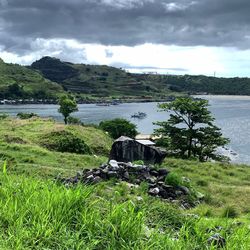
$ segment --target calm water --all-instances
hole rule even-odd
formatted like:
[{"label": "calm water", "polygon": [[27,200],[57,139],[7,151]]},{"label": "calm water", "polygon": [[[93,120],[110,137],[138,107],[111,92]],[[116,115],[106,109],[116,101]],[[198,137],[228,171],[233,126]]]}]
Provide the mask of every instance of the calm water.
[{"label": "calm water", "polygon": [[[250,164],[250,97],[234,96],[198,96],[208,99],[210,104],[210,109],[216,119],[216,124],[221,127],[224,135],[225,136],[230,138],[231,142],[228,148],[237,154],[237,156],[230,155],[233,157],[233,161]],[[97,106],[93,104],[85,104],[79,105],[79,112],[75,113],[74,116],[78,117],[85,123],[94,123],[96,124],[103,120],[120,117],[128,119],[137,124],[138,129],[141,133],[146,134],[152,133],[154,128],[153,121],[160,121],[168,119],[169,115],[167,112],[157,112],[157,103],[133,103],[129,104],[122,104],[115,106]],[[48,117],[52,117],[58,120],[62,120],[61,115],[57,112],[58,106],[54,105],[0,105],[0,113],[4,112],[14,116],[19,112],[33,112],[41,116]],[[142,120],[134,119],[130,118],[132,114],[139,111],[147,113],[147,117]]]}]

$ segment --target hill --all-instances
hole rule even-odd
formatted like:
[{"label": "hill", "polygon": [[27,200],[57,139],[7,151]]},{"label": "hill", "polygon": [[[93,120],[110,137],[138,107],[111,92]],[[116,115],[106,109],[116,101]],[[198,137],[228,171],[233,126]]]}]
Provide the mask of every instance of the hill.
[{"label": "hill", "polygon": [[[161,167],[168,169],[179,178],[173,180],[184,180],[189,183],[189,189],[204,193],[203,201],[194,207],[186,208],[180,207],[175,200],[166,200],[147,195],[148,184],[133,185],[115,179],[93,185],[64,186],[53,180],[60,174],[67,177],[74,176],[80,170],[88,168],[96,168],[107,161],[107,152],[110,148],[112,141],[103,131],[92,127],[72,125],[65,126],[50,119],[33,118],[28,120],[23,120],[1,117],[0,122],[0,165],[2,169],[0,176],[0,206],[3,207],[0,218],[0,249],[150,249],[217,249],[216,240],[220,239],[218,246],[226,246],[220,249],[237,249],[248,250],[250,242],[249,228],[250,218],[249,204],[250,200],[250,170],[249,166],[220,163],[204,163],[166,158]],[[45,147],[41,140],[50,133],[66,131],[85,141],[92,151],[92,154],[63,153],[54,151]],[[208,241],[213,236],[214,242]]]},{"label": "hill", "polygon": [[[57,123],[53,120],[44,118],[35,117],[30,119],[24,120],[8,118],[6,119],[0,119],[0,159],[7,159],[9,163],[9,168],[15,172],[20,173],[29,173],[35,175],[41,176],[53,174],[54,175],[59,173],[64,174],[70,174],[78,168],[90,165],[93,166],[97,166],[104,160],[110,149],[112,141],[102,130],[87,126],[66,126],[63,124]],[[82,140],[86,143],[92,154],[98,155],[98,157],[94,157],[87,154],[79,154],[70,152],[66,152],[63,150],[54,150],[53,146],[57,143],[60,145],[68,143],[64,138],[68,138],[72,135]],[[79,145],[78,141],[73,141],[74,144]]]},{"label": "hill", "polygon": [[136,96],[140,97],[163,98],[173,93],[163,81],[158,76],[152,75],[141,75],[131,74],[117,68],[101,65],[96,65],[74,64],[67,62],[63,62],[58,59],[49,57],[45,57],[31,64],[31,69],[39,70],[45,78],[52,80],[62,85],[64,89],[79,94],[91,95],[95,97],[108,97],[115,96],[113,97],[130,96],[134,97]]},{"label": "hill", "polygon": [[187,94],[209,94],[232,95],[250,95],[250,78],[225,78],[209,77],[201,75],[197,76],[185,75],[179,75],[135,74],[130,73],[118,68],[102,65],[97,65],[75,64],[68,62],[64,62],[52,57],[44,57],[27,67],[22,66],[15,64],[8,64],[0,60],[0,99],[28,99],[32,98],[39,99],[55,99],[61,93],[68,91],[74,93],[79,101],[86,101],[103,99],[118,98],[125,100],[139,100],[156,101],[165,100],[172,96]]},{"label": "hill", "polygon": [[178,92],[187,92],[191,94],[197,94],[202,93],[220,95],[250,95],[250,78],[241,78],[237,77],[233,78],[226,78],[208,77],[203,75],[193,76],[189,75],[179,76],[173,76],[165,76],[164,79],[170,90]]},{"label": "hill", "polygon": [[26,99],[30,98],[45,99],[50,98],[55,99],[59,92],[63,92],[63,88],[58,84],[49,80],[44,78],[41,74],[33,70],[26,67],[15,64],[10,64],[4,63],[4,61],[0,59],[0,99]]},{"label": "hill", "polygon": [[49,57],[45,57],[31,64],[31,68],[38,70],[42,73],[44,77],[60,84],[64,87],[64,89],[75,93],[92,95],[96,97],[119,96],[137,96],[163,99],[170,95],[175,95],[178,93],[200,94],[198,93],[237,95],[250,95],[250,78],[225,78],[209,77],[201,75],[196,76],[186,75],[181,76],[173,75],[137,74],[128,73],[121,69],[107,66],[95,65],[74,64],[67,62],[63,62],[58,59]]}]

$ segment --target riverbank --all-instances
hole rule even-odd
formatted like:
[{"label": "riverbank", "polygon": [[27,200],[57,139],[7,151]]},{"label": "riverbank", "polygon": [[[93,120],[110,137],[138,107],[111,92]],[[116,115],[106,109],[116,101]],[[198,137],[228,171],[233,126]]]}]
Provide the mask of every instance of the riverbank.
[{"label": "riverbank", "polygon": [[[103,104],[116,105],[122,103],[136,103],[157,102],[164,102],[171,101],[176,97],[172,96],[168,96],[170,97],[161,98],[143,97],[132,97],[112,98],[108,98],[110,97],[104,98],[92,98],[82,99],[76,98],[77,103],[80,104]],[[4,99],[0,100],[0,105],[14,105],[33,104],[57,104],[59,100],[55,99]]]}]

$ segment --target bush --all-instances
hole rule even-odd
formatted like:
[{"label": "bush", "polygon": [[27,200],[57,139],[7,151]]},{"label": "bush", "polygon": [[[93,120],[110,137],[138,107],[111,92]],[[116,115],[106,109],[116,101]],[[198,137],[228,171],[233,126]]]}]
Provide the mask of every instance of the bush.
[{"label": "bush", "polygon": [[6,119],[8,116],[8,114],[2,113],[0,113],[0,120]]},{"label": "bush", "polygon": [[133,138],[134,138],[138,133],[136,129],[136,125],[125,119],[118,118],[116,119],[106,121],[102,121],[99,125],[100,128],[109,133],[112,138],[115,139],[119,138],[121,136],[127,136]]},{"label": "bush", "polygon": [[42,145],[50,150],[58,151],[61,152],[65,152],[81,154],[87,154],[91,153],[91,151],[88,145],[82,139],[71,133],[63,130],[64,131],[58,131],[52,132],[43,136],[41,139],[41,143]]},{"label": "bush", "polygon": [[21,119],[29,119],[33,117],[38,117],[38,115],[34,113],[25,113],[21,112],[17,114],[17,117]]},{"label": "bush", "polygon": [[69,123],[67,124],[80,125],[84,125],[79,118],[74,117],[70,116],[69,115],[67,122]]},{"label": "bush", "polygon": [[183,185],[182,184],[182,180],[180,176],[178,174],[174,173],[169,173],[165,179],[165,183],[167,184],[175,187]]}]

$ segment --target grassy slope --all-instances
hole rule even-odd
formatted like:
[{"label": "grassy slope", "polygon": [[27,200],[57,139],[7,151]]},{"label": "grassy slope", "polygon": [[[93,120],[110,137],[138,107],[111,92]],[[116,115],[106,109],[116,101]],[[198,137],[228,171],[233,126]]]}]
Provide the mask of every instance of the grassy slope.
[{"label": "grassy slope", "polygon": [[167,85],[157,76],[151,75],[136,75],[127,73],[123,70],[116,68],[107,66],[95,65],[74,64],[60,61],[60,60],[54,58],[46,57],[33,63],[31,67],[40,71],[45,77],[61,84],[68,90],[74,92],[102,97],[103,96],[143,96],[164,97],[174,92],[169,90]]},{"label": "grassy slope", "polygon": [[221,215],[225,209],[231,206],[240,214],[244,215],[250,212],[250,167],[245,165],[237,165],[222,163],[204,163],[172,159],[168,159],[164,161],[163,165],[183,176],[185,176],[191,179],[196,187],[202,192],[206,194],[206,203],[197,207],[196,211],[204,215],[212,216]]},{"label": "grassy slope", "polygon": [[[63,92],[63,88],[76,94],[80,99],[108,97],[119,98],[147,99],[160,100],[165,98],[170,95],[179,95],[185,93],[202,93],[204,92],[214,94],[250,95],[250,78],[220,78],[201,76],[192,76],[186,75],[182,76],[166,75],[134,74],[128,73],[123,70],[117,68],[101,65],[94,65],[74,64],[67,62],[62,62],[56,58],[45,57],[35,62],[29,67],[25,67],[15,64],[6,64],[0,58],[0,90],[6,95],[0,95],[1,98],[7,95],[7,86],[17,83],[24,91],[22,98],[29,97],[35,97],[43,99],[50,97],[54,97]],[[11,93],[7,96],[14,98]],[[40,70],[41,74],[38,73]]]},{"label": "grassy slope", "polygon": [[[0,121],[0,152],[2,160],[7,159],[7,175],[0,172],[0,205],[3,209],[0,216],[0,249],[175,249],[214,249],[207,247],[207,239],[217,231],[227,240],[227,249],[241,249],[248,250],[250,243],[250,213],[249,209],[250,197],[250,167],[242,165],[203,163],[170,159],[164,161],[163,166],[168,168],[182,176],[190,178],[193,187],[205,194],[205,201],[194,209],[184,210],[155,198],[149,197],[146,193],[146,186],[142,184],[139,188],[131,189],[124,183],[117,184],[113,181],[92,187],[83,186],[73,189],[67,189],[44,179],[50,179],[60,173],[67,175],[73,175],[77,170],[87,167],[95,167],[107,160],[106,156],[100,156],[101,151],[107,152],[111,145],[111,141],[103,132],[91,127],[65,126],[46,119],[17,120],[8,118]],[[77,155],[76,154],[52,152],[39,146],[39,140],[40,136],[56,130],[70,130],[85,140],[88,145],[96,152],[97,156]],[[244,224],[238,224],[234,222],[239,220]],[[200,217],[196,217],[189,214],[195,214]],[[221,226],[221,230],[215,228]]]},{"label": "grassy slope", "polygon": [[203,93],[218,94],[241,95],[250,95],[250,78],[223,78],[209,77],[200,75],[196,76],[185,75],[181,76],[175,75],[134,74],[128,73],[120,69],[108,66],[94,65],[74,64],[66,62],[62,62],[56,58],[45,57],[33,63],[31,67],[40,70],[44,77],[61,84],[67,89],[73,92],[78,93],[92,95],[101,97],[112,96],[116,97],[129,96],[140,97],[144,96],[155,98],[163,98],[169,95],[174,95],[186,93]]},{"label": "grassy slope", "polygon": [[[65,174],[72,174],[77,170],[82,168],[91,166],[92,167],[97,166],[104,161],[111,145],[111,139],[103,132],[92,127],[70,126],[59,124],[50,119],[43,119],[37,118],[26,120],[10,119],[0,120],[0,155],[4,158],[9,158],[9,168],[19,172],[41,175],[55,175],[60,173]],[[99,156],[80,155],[67,153],[53,152],[41,147],[40,142],[41,137],[53,131],[59,131],[64,129],[76,134],[85,141],[95,154]]]},{"label": "grassy slope", "polygon": [[42,91],[46,92],[48,95],[55,96],[59,93],[63,91],[61,86],[56,83],[50,81],[50,80],[46,79],[37,72],[33,70],[29,69],[26,68],[26,67],[15,64],[10,64],[4,63],[0,58],[0,90],[3,90],[7,88],[7,86],[17,83],[20,87],[23,87],[23,89],[27,94],[31,94],[35,92]]}]

